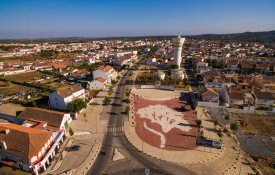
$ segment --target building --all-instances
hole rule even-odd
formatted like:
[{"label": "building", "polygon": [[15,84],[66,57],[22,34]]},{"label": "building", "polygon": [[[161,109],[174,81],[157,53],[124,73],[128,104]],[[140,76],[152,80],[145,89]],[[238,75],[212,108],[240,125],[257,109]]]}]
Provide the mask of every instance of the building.
[{"label": "building", "polygon": [[51,110],[38,108],[26,108],[25,110],[20,113],[17,117],[25,120],[23,125],[27,125],[28,127],[32,126],[33,127],[39,127],[37,126],[33,126],[38,122],[43,122],[44,124],[43,126],[39,126],[44,128],[46,128],[44,129],[52,130],[53,127],[58,128],[60,130],[64,130],[65,132],[68,127],[68,125],[72,120],[70,114],[65,113]]},{"label": "building", "polygon": [[89,83],[88,84],[87,86],[89,86],[86,88],[91,89],[104,89],[107,84],[108,84],[108,80],[106,78],[100,77],[95,80]]},{"label": "building", "polygon": [[99,66],[97,70],[93,71],[93,76],[94,80],[100,77],[106,78],[108,81],[108,83],[112,82],[110,81],[116,79],[117,75],[117,72],[110,66]]},{"label": "building", "polygon": [[64,132],[62,131],[55,135],[55,138],[53,133],[48,131],[35,128],[27,127],[9,123],[0,123],[0,162],[5,165],[20,169],[28,172],[32,172],[37,175],[40,169],[46,170],[47,166],[49,166],[51,161],[55,155],[58,148],[59,150],[60,145],[63,140]]},{"label": "building", "polygon": [[54,92],[49,95],[50,104],[51,108],[63,111],[66,111],[68,103],[69,103],[76,99],[85,99],[86,95],[85,91],[82,87],[78,86],[67,86],[69,87],[64,87],[60,89],[59,90]]},{"label": "building", "polygon": [[258,107],[272,107],[274,104],[275,100],[275,96],[270,92],[266,92],[254,91],[252,94],[253,98],[254,96],[255,102],[255,106]]},{"label": "building", "polygon": [[174,65],[177,65],[180,70],[182,59],[181,55],[182,51],[182,47],[184,43],[185,39],[186,38],[181,38],[180,35],[176,38],[173,38],[172,42],[173,40],[174,52]]},{"label": "building", "polygon": [[201,100],[207,102],[219,102],[219,95],[220,97],[219,93],[214,90],[215,89],[210,88],[207,88],[203,89],[199,91],[198,92],[199,95]]},{"label": "building", "polygon": [[228,106],[233,107],[239,107],[245,104],[247,104],[247,100],[245,99],[243,94],[240,89],[241,88],[236,87],[232,87],[228,88],[227,87],[223,87],[221,90],[221,97]]},{"label": "building", "polygon": [[113,64],[115,65],[122,66],[127,65],[131,66],[132,64],[132,60],[130,56],[126,55],[118,57],[117,57],[113,60]]}]

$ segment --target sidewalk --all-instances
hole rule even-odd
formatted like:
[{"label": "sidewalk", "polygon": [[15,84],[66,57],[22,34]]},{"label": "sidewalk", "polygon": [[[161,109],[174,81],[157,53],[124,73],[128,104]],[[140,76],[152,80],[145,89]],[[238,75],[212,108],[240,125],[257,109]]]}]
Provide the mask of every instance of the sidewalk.
[{"label": "sidewalk", "polygon": [[88,104],[87,108],[81,112],[77,119],[72,121],[69,125],[74,130],[74,135],[67,138],[73,139],[72,143],[66,147],[73,145],[79,145],[81,150],[68,152],[66,151],[62,151],[67,153],[62,161],[58,162],[59,166],[56,167],[57,169],[50,173],[53,174],[65,174],[65,172],[72,173],[76,175],[85,174],[92,165],[96,158],[98,154],[101,147],[101,143],[103,139],[105,133],[105,129],[107,124],[107,118],[102,120],[101,115],[104,108],[102,104],[104,97],[108,95],[106,91],[100,91],[92,104]]}]

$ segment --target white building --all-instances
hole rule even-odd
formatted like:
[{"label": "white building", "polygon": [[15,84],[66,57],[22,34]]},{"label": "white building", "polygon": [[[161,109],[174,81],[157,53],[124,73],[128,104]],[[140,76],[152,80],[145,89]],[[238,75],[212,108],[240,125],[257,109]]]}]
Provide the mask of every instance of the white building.
[{"label": "white building", "polygon": [[176,38],[173,38],[174,54],[174,64],[179,66],[178,67],[180,70],[182,58],[181,56],[182,50],[183,43],[184,45],[185,38],[181,38],[180,35]]},{"label": "white building", "polygon": [[138,52],[136,51],[126,51],[124,52],[118,52],[114,54],[115,58],[116,58],[126,55],[137,55]]},{"label": "white building", "polygon": [[113,60],[113,64],[116,65],[122,66],[127,65],[131,66],[132,62],[132,60],[130,56],[126,55],[124,56],[118,57]]},{"label": "white building", "polygon": [[68,87],[62,88],[59,90],[54,92],[49,95],[50,104],[51,108],[59,110],[66,111],[68,103],[72,102],[73,100],[81,98],[81,99],[85,99],[86,95],[85,91],[82,87],[78,86],[70,86]]},{"label": "white building", "polygon": [[106,78],[100,77],[95,80],[89,83],[88,86],[89,89],[104,89],[107,84],[108,84],[108,80]]},{"label": "white building", "polygon": [[112,82],[110,81],[116,79],[117,75],[117,72],[110,66],[99,66],[97,70],[93,71],[93,78],[96,79],[100,77],[106,78],[108,82],[108,83]]}]

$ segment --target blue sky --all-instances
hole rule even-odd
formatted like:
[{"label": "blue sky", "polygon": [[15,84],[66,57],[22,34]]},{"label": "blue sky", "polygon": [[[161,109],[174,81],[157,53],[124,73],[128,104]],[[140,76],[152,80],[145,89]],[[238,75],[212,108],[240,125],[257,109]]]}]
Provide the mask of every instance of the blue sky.
[{"label": "blue sky", "polygon": [[72,37],[76,36],[80,37],[123,36],[165,35],[173,35],[180,34],[187,35],[211,33],[231,33],[251,31],[262,31],[275,30],[275,0],[0,0],[0,39],[13,38],[32,38],[55,37]]}]

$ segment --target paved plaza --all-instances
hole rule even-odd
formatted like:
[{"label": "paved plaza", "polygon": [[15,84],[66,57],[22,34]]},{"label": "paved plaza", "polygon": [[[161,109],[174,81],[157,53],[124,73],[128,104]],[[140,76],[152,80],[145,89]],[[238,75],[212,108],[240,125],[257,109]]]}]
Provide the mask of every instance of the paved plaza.
[{"label": "paved plaza", "polygon": [[180,101],[178,97],[169,100],[159,101],[148,100],[133,94],[133,100],[135,120],[136,125],[135,130],[138,136],[143,140],[149,144],[155,147],[164,149],[169,150],[185,150],[194,149],[196,146],[196,140],[199,135],[198,127],[196,125],[196,114],[192,111],[185,112],[181,112],[181,106],[184,105],[184,102]]}]

